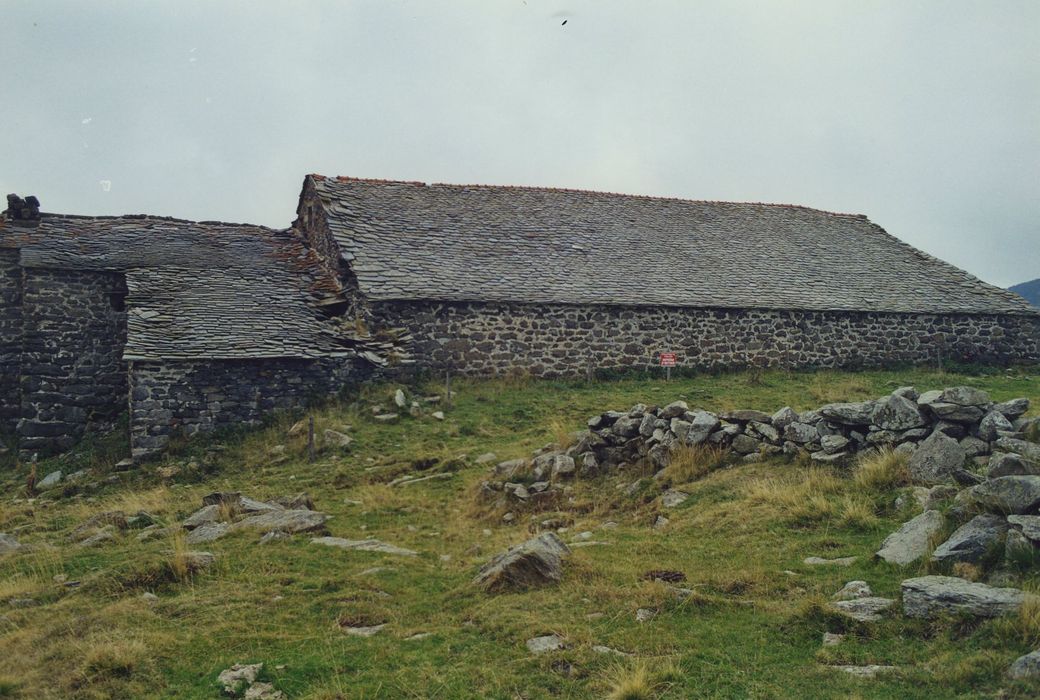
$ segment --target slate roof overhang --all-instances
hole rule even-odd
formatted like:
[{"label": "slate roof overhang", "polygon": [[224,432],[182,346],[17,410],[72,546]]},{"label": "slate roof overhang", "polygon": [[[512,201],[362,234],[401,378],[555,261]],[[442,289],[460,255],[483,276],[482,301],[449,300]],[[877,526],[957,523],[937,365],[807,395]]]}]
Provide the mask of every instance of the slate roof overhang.
[{"label": "slate roof overhang", "polygon": [[9,226],[0,230],[0,247],[18,248],[22,267],[120,272],[126,274],[128,340],[123,354],[126,360],[294,358],[344,357],[356,354],[340,342],[335,326],[316,309],[317,289],[329,286],[315,256],[287,232],[259,226],[183,220],[148,216],[92,217],[46,215],[35,228]]},{"label": "slate roof overhang", "polygon": [[900,313],[1037,314],[1021,299],[900,241],[861,215],[840,214],[792,205],[698,201],[551,188],[433,184],[310,175],[305,182],[320,198],[333,236],[357,278],[361,293],[373,301],[420,300],[883,312]]}]

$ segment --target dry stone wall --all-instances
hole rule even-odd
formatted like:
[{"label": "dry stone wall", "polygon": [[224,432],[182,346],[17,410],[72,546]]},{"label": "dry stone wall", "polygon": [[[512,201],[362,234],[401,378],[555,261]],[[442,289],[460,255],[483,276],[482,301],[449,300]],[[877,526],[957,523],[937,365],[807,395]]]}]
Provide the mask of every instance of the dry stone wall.
[{"label": "dry stone wall", "polygon": [[405,327],[413,334],[412,353],[419,367],[450,368],[462,374],[489,375],[519,370],[541,377],[584,373],[590,365],[596,369],[645,369],[656,365],[661,351],[676,351],[680,367],[715,369],[752,366],[852,368],[952,360],[1006,364],[1015,361],[1040,361],[1040,315],[951,315],[684,308],[456,303],[404,301],[372,303],[373,327]]},{"label": "dry stone wall", "polygon": [[21,339],[21,269],[18,264],[18,250],[0,249],[0,433],[14,433],[20,411],[20,393],[18,385],[20,373]]},{"label": "dry stone wall", "polygon": [[174,362],[133,362],[130,367],[131,443],[134,458],[138,459],[163,449],[174,436],[189,436],[221,429],[259,424],[263,416],[273,411],[302,408],[335,395],[345,386],[363,378],[354,360],[340,359],[305,360],[284,358],[257,360],[221,360]]},{"label": "dry stone wall", "polygon": [[22,303],[23,323],[20,390],[21,394],[21,416],[18,427],[19,447],[25,453],[67,450],[88,431],[107,430],[126,409],[126,365],[122,359],[122,350],[126,342],[126,313],[120,308],[126,285],[122,275],[110,272],[53,270],[25,268],[23,272]]}]

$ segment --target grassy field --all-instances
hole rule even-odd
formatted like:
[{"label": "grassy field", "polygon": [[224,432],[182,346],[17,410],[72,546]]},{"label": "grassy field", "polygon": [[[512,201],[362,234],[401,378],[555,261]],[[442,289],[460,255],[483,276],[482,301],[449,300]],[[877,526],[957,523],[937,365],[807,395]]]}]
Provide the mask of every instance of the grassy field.
[{"label": "grassy field", "polygon": [[[371,420],[372,404],[392,404],[393,385],[368,386],[358,401],[313,412],[318,429],[347,427],[355,440],[349,449],[324,449],[308,464],[304,436],[287,436],[296,416],[280,418],[264,429],[187,446],[95,489],[60,488],[29,502],[23,498],[25,470],[5,472],[0,527],[33,549],[0,558],[0,698],[218,698],[217,673],[235,663],[264,663],[263,677],[290,698],[840,698],[1035,697],[1037,689],[1005,680],[1007,665],[1040,645],[1040,624],[1024,617],[980,623],[910,621],[895,613],[877,624],[853,623],[827,610],[826,602],[847,580],[866,579],[877,595],[897,598],[901,579],[924,572],[923,564],[905,570],[870,560],[883,538],[916,511],[894,509],[899,485],[854,478],[849,468],[822,468],[781,460],[713,469],[686,469],[672,479],[692,496],[678,508],[664,509],[652,484],[628,495],[620,488],[643,475],[629,472],[575,484],[566,510],[533,516],[569,522],[565,542],[586,531],[608,544],[575,549],[560,586],[491,596],[470,585],[475,572],[490,555],[530,536],[531,514],[518,511],[512,525],[473,498],[488,469],[472,462],[479,453],[494,452],[500,460],[527,455],[603,410],[682,399],[709,410],[811,408],[830,401],[872,398],[909,383],[921,390],[964,384],[986,388],[997,401],[1024,395],[1040,403],[1040,369],[959,373],[926,370],[794,373],[774,372],[586,382],[507,380],[455,382],[455,399],[443,422],[425,416],[386,426]],[[200,507],[203,494],[232,489],[261,500],[307,491],[318,510],[331,514],[330,535],[351,538],[373,537],[421,553],[414,558],[312,545],[307,534],[259,545],[256,534],[238,533],[199,547],[218,555],[214,567],[191,575],[177,576],[178,537],[139,542],[132,529],[112,543],[85,549],[65,542],[69,531],[92,514],[112,510],[145,511],[173,525]],[[67,473],[88,465],[102,483],[120,454],[112,442],[101,441],[63,459],[40,464],[40,475],[57,465]],[[652,569],[682,570],[695,594],[681,601],[663,584],[641,580]],[[431,459],[454,476],[403,487],[388,483]],[[893,664],[900,670],[867,681],[828,668],[840,664]],[[527,651],[525,640],[552,632],[565,637],[569,648],[537,656]],[[850,568],[806,566],[803,558],[859,556]],[[387,624],[370,639],[344,634],[347,624]],[[840,645],[822,647],[823,632],[846,632]],[[418,396],[442,393],[442,386],[414,387]],[[608,646],[631,656],[596,653],[594,645]],[[640,607],[655,613],[648,622],[635,620]],[[661,513],[671,521],[661,529],[651,526]],[[32,599],[30,607],[10,606],[10,599]]]}]

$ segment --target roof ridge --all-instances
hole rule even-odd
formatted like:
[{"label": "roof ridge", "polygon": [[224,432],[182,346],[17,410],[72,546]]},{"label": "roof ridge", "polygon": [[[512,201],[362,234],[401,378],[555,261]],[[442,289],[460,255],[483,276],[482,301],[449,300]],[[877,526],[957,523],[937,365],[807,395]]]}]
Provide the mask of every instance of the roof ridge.
[{"label": "roof ridge", "polygon": [[683,197],[639,194],[603,190],[525,185],[507,185],[434,182],[430,183],[419,181],[356,177],[352,176],[336,176],[332,178],[312,172],[309,176],[318,181],[326,181],[331,179],[344,184],[353,182],[371,184],[409,185],[434,188],[438,187],[466,189],[515,190],[537,192],[552,192],[576,194],[602,195],[652,201],[669,201],[696,204],[718,204],[796,209],[835,216],[869,221],[868,215],[862,214],[839,212],[803,205],[786,203],[743,201],[695,199]]},{"label": "roof ridge", "polygon": [[118,220],[160,222],[210,226],[218,226],[260,229],[273,232],[281,232],[288,231],[287,227],[277,228],[245,222],[231,222],[215,220],[192,220],[175,217],[149,214],[88,215],[44,212],[41,215],[40,223],[59,223],[66,220],[75,221],[114,221]]}]

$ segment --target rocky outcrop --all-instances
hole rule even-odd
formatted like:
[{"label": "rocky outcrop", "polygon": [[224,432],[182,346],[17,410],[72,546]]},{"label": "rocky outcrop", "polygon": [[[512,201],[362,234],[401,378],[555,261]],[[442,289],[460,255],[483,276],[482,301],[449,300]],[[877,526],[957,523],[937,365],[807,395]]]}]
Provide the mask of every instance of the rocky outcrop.
[{"label": "rocky outcrop", "polygon": [[944,518],[938,510],[927,510],[906,523],[898,530],[886,538],[876,556],[886,562],[902,566],[910,564],[924,557],[928,552],[931,538],[943,528]]},{"label": "rocky outcrop", "polygon": [[551,532],[545,533],[513,547],[495,556],[481,568],[474,580],[475,584],[488,591],[511,589],[526,588],[559,582],[563,575],[563,560],[570,555],[570,550],[558,536]]},{"label": "rocky outcrop", "polygon": [[946,576],[926,576],[902,581],[903,612],[907,617],[930,618],[945,614],[964,614],[976,617],[995,617],[1017,613],[1027,596],[1020,590],[1012,588],[999,588]]}]

